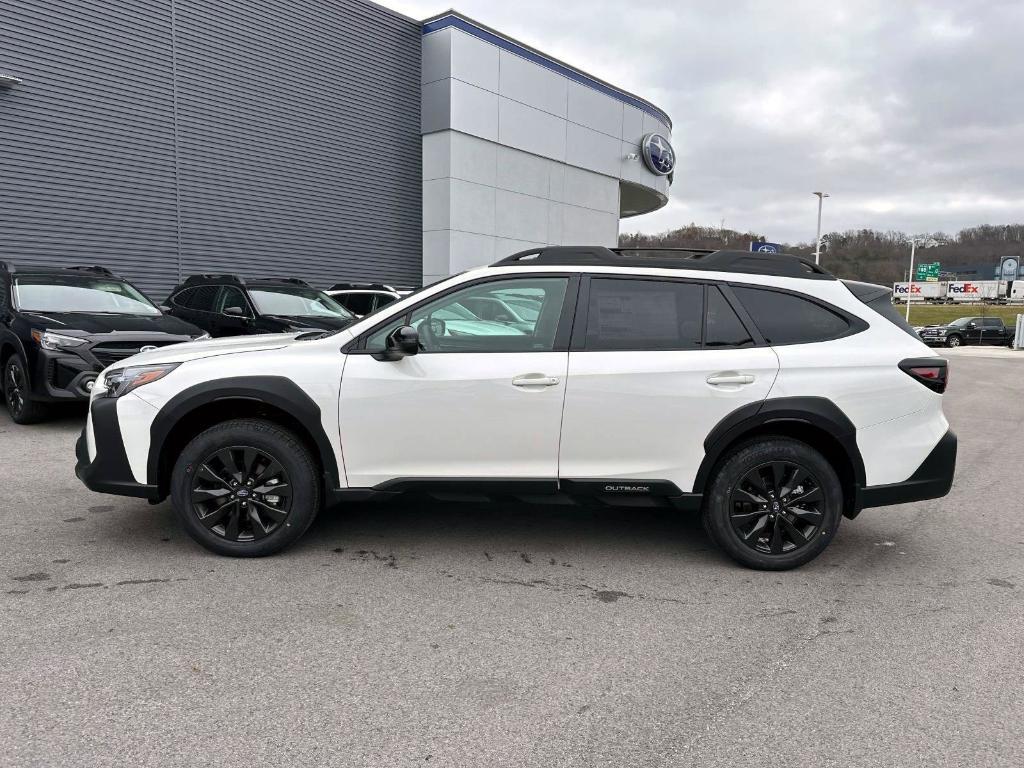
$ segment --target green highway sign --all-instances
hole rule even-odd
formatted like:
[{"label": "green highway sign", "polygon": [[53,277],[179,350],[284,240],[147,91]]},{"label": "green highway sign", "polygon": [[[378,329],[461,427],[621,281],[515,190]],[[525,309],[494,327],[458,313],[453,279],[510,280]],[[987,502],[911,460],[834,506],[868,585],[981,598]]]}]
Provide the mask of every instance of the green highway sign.
[{"label": "green highway sign", "polygon": [[938,281],[940,273],[940,262],[933,263],[924,263],[918,264],[916,268],[915,281]]}]

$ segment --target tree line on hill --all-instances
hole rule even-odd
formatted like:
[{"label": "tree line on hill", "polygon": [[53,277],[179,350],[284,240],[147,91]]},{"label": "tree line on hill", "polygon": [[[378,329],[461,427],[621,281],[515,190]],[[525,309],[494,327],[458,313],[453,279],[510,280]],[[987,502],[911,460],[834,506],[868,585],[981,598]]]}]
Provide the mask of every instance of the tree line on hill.
[{"label": "tree line on hill", "polygon": [[[911,235],[902,232],[862,229],[823,234],[822,265],[841,278],[886,284],[906,279],[909,258]],[[995,267],[1003,255],[1024,255],[1024,224],[984,225],[964,229],[952,236],[941,233],[913,236],[918,240],[917,261],[939,262],[944,270],[957,266],[990,264]],[[657,234],[626,233],[620,236],[619,247],[670,247],[747,250],[751,241],[759,242],[767,239],[759,233],[690,224],[681,228]],[[786,252],[813,258],[814,250],[813,243],[784,244]],[[984,278],[991,279],[991,274],[984,274]]]}]

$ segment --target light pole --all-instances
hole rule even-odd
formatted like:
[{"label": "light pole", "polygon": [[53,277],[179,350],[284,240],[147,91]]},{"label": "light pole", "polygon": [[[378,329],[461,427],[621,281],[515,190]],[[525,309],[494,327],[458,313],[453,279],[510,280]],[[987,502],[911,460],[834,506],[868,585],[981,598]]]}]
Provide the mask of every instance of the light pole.
[{"label": "light pole", "polygon": [[908,274],[908,287],[906,313],[905,319],[909,324],[910,314],[910,305],[913,287],[915,250],[916,242],[916,238],[911,238],[911,244],[910,267]]},{"label": "light pole", "polygon": [[823,199],[830,196],[828,193],[818,191],[813,193],[819,200],[818,206],[817,225],[816,243],[815,252],[815,263],[819,265],[820,261],[821,229],[821,220]]}]

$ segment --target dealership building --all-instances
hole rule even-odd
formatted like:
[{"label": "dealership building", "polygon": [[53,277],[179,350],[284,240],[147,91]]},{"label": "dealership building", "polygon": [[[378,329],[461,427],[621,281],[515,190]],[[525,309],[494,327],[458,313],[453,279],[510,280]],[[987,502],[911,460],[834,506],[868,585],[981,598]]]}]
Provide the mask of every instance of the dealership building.
[{"label": "dealership building", "polygon": [[53,265],[100,264],[131,278],[159,299],[183,276],[203,272],[299,277],[321,287],[343,280],[373,280],[413,286],[494,261],[510,253],[543,244],[616,244],[620,219],[648,212],[667,204],[674,165],[670,120],[661,108],[453,11],[419,22],[364,0],[139,0],[19,0],[3,12],[4,44],[0,51],[0,260]]}]

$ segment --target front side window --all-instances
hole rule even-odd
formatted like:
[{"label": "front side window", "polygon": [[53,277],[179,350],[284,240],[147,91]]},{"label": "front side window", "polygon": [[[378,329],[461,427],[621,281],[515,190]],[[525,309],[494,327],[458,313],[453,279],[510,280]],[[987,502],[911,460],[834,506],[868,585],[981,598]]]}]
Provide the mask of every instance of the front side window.
[{"label": "front side window", "polygon": [[1003,323],[999,318],[984,318],[984,326],[987,327],[997,328],[1002,327]]},{"label": "front side window", "polygon": [[352,313],[323,292],[299,287],[262,287],[249,289],[249,295],[260,314],[290,317],[301,317],[353,319]]},{"label": "front side window", "polygon": [[811,343],[835,339],[847,333],[850,327],[846,319],[834,312],[812,301],[794,295],[772,290],[733,285],[732,289],[767,342],[772,345]]},{"label": "front side window", "polygon": [[371,313],[373,309],[374,294],[370,293],[349,293],[331,297],[353,313],[360,315],[365,315]]},{"label": "front side window", "polygon": [[[417,329],[422,352],[499,352],[552,351],[569,279],[560,276],[488,281],[455,291],[422,306],[373,333],[367,340],[366,349],[373,351],[384,349],[386,337],[397,327],[408,323]],[[503,292],[512,289],[530,291],[537,303],[536,312],[530,317],[505,309]]]},{"label": "front side window", "polygon": [[594,351],[631,350],[676,350],[699,349],[701,345],[703,312],[703,284],[668,281],[606,278],[593,278],[590,283],[585,349]]},{"label": "front side window", "polygon": [[60,275],[62,276],[16,277],[14,292],[16,304],[22,311],[48,313],[116,314],[125,315],[152,316],[160,315],[160,311],[143,294],[127,283],[115,280],[97,278]]},{"label": "front side window", "polygon": [[240,289],[232,286],[223,286],[221,290],[220,296],[217,302],[217,311],[223,313],[229,308],[237,308],[242,310],[246,316],[251,316],[245,296]]}]

